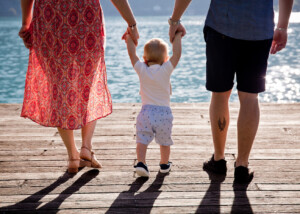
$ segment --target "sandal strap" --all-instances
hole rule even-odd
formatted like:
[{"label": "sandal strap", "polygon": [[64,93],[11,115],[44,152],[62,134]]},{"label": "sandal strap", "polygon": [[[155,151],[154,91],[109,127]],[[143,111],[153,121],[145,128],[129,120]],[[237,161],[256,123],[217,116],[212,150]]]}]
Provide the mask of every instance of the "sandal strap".
[{"label": "sandal strap", "polygon": [[[85,149],[89,151],[90,153],[90,160],[86,160],[88,161],[90,161],[92,166],[93,167],[97,167],[95,166],[100,165],[100,169],[101,167],[101,165],[98,161],[95,156],[95,155],[94,151],[90,149],[85,146],[82,146],[81,149]],[[97,163],[94,163],[94,159],[95,161]],[[87,159],[83,159],[85,160]]]},{"label": "sandal strap", "polygon": [[91,152],[92,152],[92,150],[85,146],[82,146],[81,149],[85,149]]},{"label": "sandal strap", "polygon": [[77,161],[82,160],[80,158],[76,159],[72,158],[73,159],[68,159],[68,161]]},{"label": "sandal strap", "polygon": [[89,151],[91,155],[91,160],[89,161],[93,162],[94,156],[94,151],[85,146],[82,146],[81,149],[85,149]]}]

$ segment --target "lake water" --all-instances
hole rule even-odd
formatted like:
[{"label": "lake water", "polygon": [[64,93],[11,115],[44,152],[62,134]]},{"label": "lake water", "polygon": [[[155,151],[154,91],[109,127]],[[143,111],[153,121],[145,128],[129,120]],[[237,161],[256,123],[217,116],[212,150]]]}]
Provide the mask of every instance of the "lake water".
[{"label": "lake water", "polygon": [[[208,102],[210,99],[210,93],[205,90],[205,45],[202,32],[205,16],[196,16],[194,17],[184,17],[183,21],[188,33],[183,40],[183,48],[182,57],[171,79],[173,89],[172,102]],[[300,102],[300,13],[294,13],[292,16],[289,31],[289,38],[287,46],[283,51],[275,55],[270,56],[267,77],[267,88],[266,92],[260,94],[259,98],[261,102]],[[17,36],[21,22],[20,18],[0,18],[0,103],[22,103],[24,86],[28,60],[28,51],[23,45],[21,39]],[[139,83],[138,78],[131,66],[124,41],[121,41],[121,37],[126,27],[125,22],[119,17],[106,17],[107,42],[106,51],[106,59],[109,88],[114,102],[126,103],[131,102],[140,102],[139,91]],[[168,26],[167,21],[168,17],[136,17],[139,24],[140,37],[138,50],[138,55],[142,58],[143,50],[143,44],[148,40],[154,37],[159,37],[168,42]],[[231,97],[231,101],[238,101],[235,88]]]}]

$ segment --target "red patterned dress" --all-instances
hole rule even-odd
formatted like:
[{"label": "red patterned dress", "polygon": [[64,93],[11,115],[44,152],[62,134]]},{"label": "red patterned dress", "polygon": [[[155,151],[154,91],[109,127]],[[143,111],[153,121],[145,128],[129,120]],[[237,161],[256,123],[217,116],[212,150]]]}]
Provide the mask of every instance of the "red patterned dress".
[{"label": "red patterned dress", "polygon": [[87,123],[109,115],[112,111],[112,103],[110,94],[107,85],[107,80],[104,53],[105,34],[103,14],[100,5],[99,0],[35,0],[33,18],[31,27],[32,37],[32,47],[30,51],[28,68],[26,79],[24,98],[23,106],[21,116],[32,120],[44,126],[53,127],[60,127],[64,129],[78,129],[83,127]]}]

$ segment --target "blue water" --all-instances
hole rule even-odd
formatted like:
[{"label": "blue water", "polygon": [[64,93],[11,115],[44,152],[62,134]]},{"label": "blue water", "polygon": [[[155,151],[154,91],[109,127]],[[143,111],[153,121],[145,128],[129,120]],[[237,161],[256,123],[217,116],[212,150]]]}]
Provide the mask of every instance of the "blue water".
[{"label": "blue water", "polygon": [[[182,43],[183,47],[182,57],[171,79],[173,90],[171,102],[208,102],[210,99],[210,93],[205,90],[205,45],[202,32],[205,16],[196,16],[194,17],[184,17],[184,24],[188,32]],[[287,47],[281,52],[275,55],[270,56],[267,77],[267,91],[260,94],[259,98],[261,102],[300,102],[300,14],[293,14],[289,29],[289,38]],[[23,99],[23,93],[28,60],[28,50],[24,47],[22,42],[17,35],[19,30],[21,21],[20,18],[0,18],[0,103],[21,103]],[[106,17],[107,42],[106,49],[106,59],[109,88],[114,102],[119,102],[123,103],[132,102],[140,102],[138,77],[133,70],[127,54],[125,43],[120,39],[126,27],[125,22],[119,17]],[[141,58],[143,54],[143,44],[148,40],[154,37],[159,37],[168,42],[168,30],[167,17],[136,17],[139,24],[140,38],[137,50]],[[235,88],[231,97],[231,101],[238,101]]]}]

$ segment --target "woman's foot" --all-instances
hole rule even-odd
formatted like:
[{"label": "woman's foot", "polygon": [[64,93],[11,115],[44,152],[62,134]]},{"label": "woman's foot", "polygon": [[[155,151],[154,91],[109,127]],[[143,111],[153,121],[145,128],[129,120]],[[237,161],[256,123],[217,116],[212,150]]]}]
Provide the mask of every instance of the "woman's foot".
[{"label": "woman's foot", "polygon": [[81,167],[81,163],[80,165],[81,162],[79,154],[79,153],[78,151],[76,155],[69,155],[68,164],[68,171],[67,169],[68,173],[72,174],[75,173],[79,172],[78,171],[78,168]]},{"label": "woman's foot", "polygon": [[68,173],[73,174],[78,172],[78,168],[80,167],[80,159],[69,159],[68,162],[68,170],[67,168]]},{"label": "woman's foot", "polygon": [[102,168],[102,166],[98,161],[92,150],[84,146],[82,146],[81,149],[80,153],[80,157],[83,161],[83,164],[88,167],[97,168]]}]

